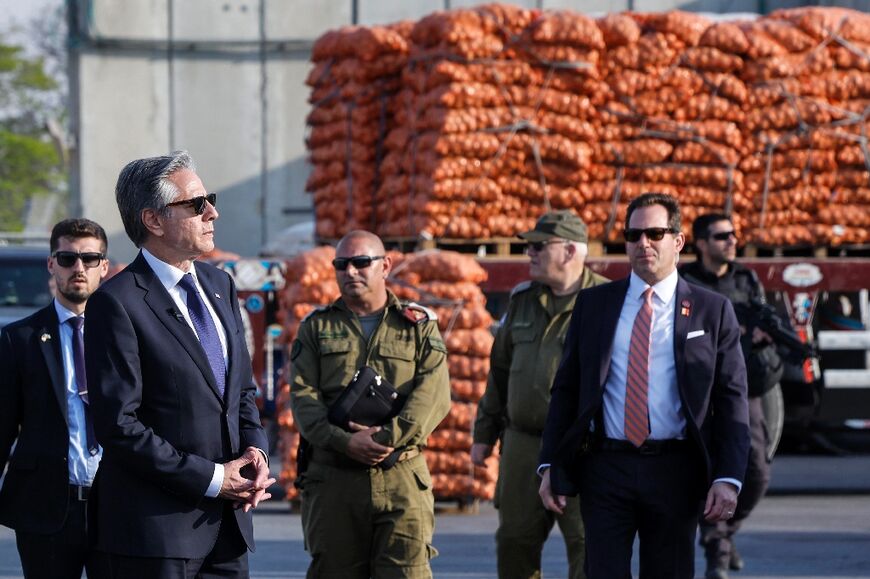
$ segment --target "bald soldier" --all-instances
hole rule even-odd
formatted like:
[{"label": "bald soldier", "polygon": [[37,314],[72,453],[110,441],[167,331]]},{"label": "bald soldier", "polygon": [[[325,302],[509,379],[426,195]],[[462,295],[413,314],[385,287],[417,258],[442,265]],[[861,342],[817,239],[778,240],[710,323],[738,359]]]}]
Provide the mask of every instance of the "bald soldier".
[{"label": "bald soldier", "polygon": [[498,439],[502,443],[496,501],[499,513],[499,527],[496,533],[498,572],[500,579],[541,577],[541,557],[543,546],[554,524],[558,522],[566,544],[571,578],[583,578],[584,532],[577,497],[571,499],[564,514],[558,515],[545,509],[538,495],[539,480],[536,474],[542,434],[550,398],[550,390],[562,352],[562,348],[577,294],[582,289],[608,281],[586,268],[587,230],[585,222],[568,210],[548,213],[541,217],[533,230],[520,234],[528,243],[530,281],[522,283],[513,290],[508,310],[498,331],[491,353],[491,367],[486,391],[479,404],[471,456],[474,464],[483,465]]},{"label": "bald soldier", "polygon": [[[431,546],[434,527],[434,502],[430,474],[421,450],[430,434],[450,409],[450,390],[445,345],[440,335],[435,314],[422,306],[402,302],[384,285],[392,264],[380,239],[367,231],[353,231],[340,240],[333,263],[341,295],[337,301],[310,314],[302,323],[291,351],[291,408],[302,436],[310,443],[310,463],[300,479],[303,529],[306,547],[312,558],[307,577],[346,579],[351,578],[388,577],[431,578],[429,560],[438,552]],[[407,398],[399,414],[381,427],[350,423],[350,432],[328,422],[328,410],[362,366],[370,366]]]}]

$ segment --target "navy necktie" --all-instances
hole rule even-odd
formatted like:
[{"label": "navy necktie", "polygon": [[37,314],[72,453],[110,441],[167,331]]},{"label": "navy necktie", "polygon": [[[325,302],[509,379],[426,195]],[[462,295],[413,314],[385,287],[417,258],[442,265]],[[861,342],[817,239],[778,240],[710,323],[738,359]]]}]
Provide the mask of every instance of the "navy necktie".
[{"label": "navy necktie", "polygon": [[214,375],[220,395],[224,395],[226,376],[226,368],[223,351],[216,326],[212,317],[206,307],[191,274],[187,272],[178,283],[178,286],[185,290],[187,297],[187,305],[190,317],[201,345],[203,348]]},{"label": "navy necktie", "polygon": [[90,414],[86,372],[85,367],[83,335],[82,329],[84,321],[83,317],[75,316],[67,320],[73,331],[72,347],[76,388],[79,396],[83,403],[84,413],[86,428],[86,435],[88,451],[92,456],[97,453],[98,447]]}]

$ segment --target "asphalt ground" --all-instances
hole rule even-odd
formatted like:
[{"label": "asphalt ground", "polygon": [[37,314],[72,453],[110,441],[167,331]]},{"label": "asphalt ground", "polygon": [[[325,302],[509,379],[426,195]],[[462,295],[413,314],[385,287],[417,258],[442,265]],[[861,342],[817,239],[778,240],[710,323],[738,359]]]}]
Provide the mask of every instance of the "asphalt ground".
[{"label": "asphalt ground", "polygon": [[[745,524],[736,542],[748,566],[741,573],[732,573],[731,578],[750,579],[790,578],[801,579],[828,578],[839,579],[870,578],[870,454],[841,457],[817,456],[781,456],[774,461],[773,482],[769,493]],[[477,514],[460,514],[452,503],[439,503],[434,544],[441,554],[432,563],[435,578],[495,578],[495,549],[493,536],[497,525],[497,513],[488,502],[481,504]],[[254,521],[258,550],[250,556],[251,577],[256,578],[304,578],[309,558],[304,550],[299,516],[290,512],[287,503],[272,500],[259,508]],[[13,532],[0,526],[0,579],[22,578]],[[558,530],[554,530],[544,549],[543,567],[545,577],[559,578],[567,575],[564,548]],[[703,557],[699,548],[696,554],[696,575],[703,575]]]}]

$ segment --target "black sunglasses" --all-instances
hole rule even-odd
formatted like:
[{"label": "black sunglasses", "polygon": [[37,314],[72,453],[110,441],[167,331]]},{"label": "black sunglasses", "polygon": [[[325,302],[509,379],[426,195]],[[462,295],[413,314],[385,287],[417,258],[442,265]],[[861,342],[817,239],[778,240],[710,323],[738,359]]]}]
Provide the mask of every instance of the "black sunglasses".
[{"label": "black sunglasses", "polygon": [[98,266],[105,257],[104,253],[92,252],[83,252],[83,253],[67,251],[57,251],[52,254],[59,266],[67,268],[73,266],[80,258],[85,268],[93,268]]},{"label": "black sunglasses", "polygon": [[212,193],[204,196],[200,196],[185,200],[173,202],[166,204],[166,207],[179,206],[193,206],[196,215],[201,215],[204,213],[206,206],[206,201],[214,207],[216,207],[216,193]]},{"label": "black sunglasses", "polygon": [[676,233],[679,231],[671,228],[654,227],[652,228],[639,229],[633,228],[624,229],[624,237],[627,242],[635,243],[639,241],[642,235],[646,235],[647,239],[651,241],[660,241],[668,233]]},{"label": "black sunglasses", "polygon": [[532,249],[537,252],[543,251],[548,245],[553,244],[565,244],[569,241],[561,240],[550,240],[546,241],[528,242],[527,245],[527,249]]},{"label": "black sunglasses", "polygon": [[373,261],[382,259],[386,256],[366,256],[359,256],[336,258],[332,261],[334,268],[339,271],[347,271],[348,265],[352,265],[356,269],[365,269],[372,265]]},{"label": "black sunglasses", "polygon": [[733,229],[729,231],[718,232],[710,234],[711,238],[717,241],[726,241],[732,236],[737,239],[736,233]]}]

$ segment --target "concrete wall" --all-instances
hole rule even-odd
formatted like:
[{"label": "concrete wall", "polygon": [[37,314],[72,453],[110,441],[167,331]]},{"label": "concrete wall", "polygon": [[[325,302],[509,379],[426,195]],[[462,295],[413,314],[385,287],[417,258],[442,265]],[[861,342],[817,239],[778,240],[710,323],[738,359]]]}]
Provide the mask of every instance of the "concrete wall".
[{"label": "concrete wall", "polygon": [[[118,172],[128,160],[186,147],[193,155],[206,187],[219,194],[218,247],[245,255],[255,255],[263,244],[287,226],[312,218],[310,197],[303,190],[308,173],[304,145],[308,90],[305,84],[311,42],[327,30],[352,23],[370,25],[419,18],[433,11],[481,4],[475,0],[123,0],[77,0],[73,2],[71,74],[73,129],[76,139],[72,185],[74,212],[96,219],[109,231],[112,258],[128,261],[136,252],[127,240],[115,207],[113,191]],[[594,13],[625,10],[652,11],[675,9],[711,12],[754,12],[807,3],[792,0],[518,0],[514,3],[533,8],[569,9]],[[870,0],[843,0],[835,4],[868,11]]]}]

